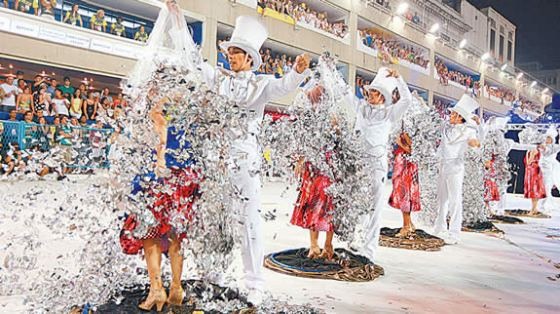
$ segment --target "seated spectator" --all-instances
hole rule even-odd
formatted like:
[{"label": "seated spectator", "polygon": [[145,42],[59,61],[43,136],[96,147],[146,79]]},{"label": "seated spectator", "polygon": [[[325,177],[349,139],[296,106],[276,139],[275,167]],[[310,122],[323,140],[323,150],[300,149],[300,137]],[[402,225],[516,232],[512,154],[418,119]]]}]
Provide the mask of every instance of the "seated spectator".
[{"label": "seated spectator", "polygon": [[74,93],[75,89],[71,84],[70,78],[68,77],[64,77],[64,85],[60,86],[60,84],[57,88],[61,90],[63,94],[63,97],[70,101],[71,98]]},{"label": "seated spectator", "polygon": [[88,93],[86,84],[82,83],[81,83],[79,87],[80,93],[81,91],[81,96],[82,100],[84,100],[88,98]]},{"label": "seated spectator", "polygon": [[25,86],[22,93],[17,96],[16,109],[18,112],[23,113],[29,111],[33,112],[32,111],[32,107],[33,97],[31,93],[31,89],[30,86]]},{"label": "seated spectator", "polygon": [[123,23],[123,19],[122,17],[118,17],[117,20],[117,22],[112,24],[111,27],[111,33],[117,36],[122,37],[126,37],[126,28]]},{"label": "seated spectator", "polygon": [[32,110],[36,115],[38,112],[42,112],[44,116],[50,116],[52,111],[51,104],[51,99],[50,94],[47,93],[47,86],[44,82],[40,87],[39,91],[33,94],[33,106]]},{"label": "seated spectator", "polygon": [[69,110],[70,102],[64,97],[61,89],[57,89],[55,92],[55,97],[51,101],[53,109],[52,110],[56,115],[60,115],[69,116]]},{"label": "seated spectator", "polygon": [[101,99],[106,98],[108,99],[109,103],[113,104],[113,98],[114,97],[110,96],[110,92],[109,88],[105,87],[100,95]]},{"label": "seated spectator", "polygon": [[51,98],[55,96],[55,92],[58,87],[58,82],[55,78],[51,78],[50,81],[49,85],[47,88],[47,93],[50,94]]},{"label": "seated spectator", "polygon": [[87,117],[84,115],[82,115],[79,120],[80,126],[85,127],[87,127],[88,126],[87,121]]},{"label": "seated spectator", "polygon": [[9,111],[16,108],[16,100],[18,93],[18,87],[14,85],[14,76],[10,74],[7,77],[5,82],[0,85],[0,111],[8,112]]},{"label": "seated spectator", "polygon": [[414,12],[414,15],[412,19],[412,22],[416,24],[420,24],[420,17],[419,17],[417,12]]},{"label": "seated spectator", "polygon": [[97,116],[97,112],[99,104],[99,96],[94,93],[90,93],[88,99],[86,99],[83,103],[83,108],[82,113],[86,116],[87,120],[95,120]]},{"label": "seated spectator", "polygon": [[40,8],[40,16],[48,18],[54,20],[54,9],[56,6],[56,0],[40,0],[38,4],[39,4]]},{"label": "seated spectator", "polygon": [[36,6],[34,5],[34,1],[32,0],[16,0],[14,4],[14,9],[21,12],[26,13],[31,13],[31,10],[33,7],[35,15],[38,15],[38,5]]},{"label": "seated spectator", "polygon": [[105,19],[105,14],[103,9],[99,9],[96,14],[91,17],[90,22],[90,26],[92,30],[106,32],[107,22]]},{"label": "seated spectator", "polygon": [[69,113],[71,117],[79,118],[82,116],[83,110],[83,102],[80,89],[77,89],[72,96],[70,103]]},{"label": "seated spectator", "polygon": [[67,12],[63,21],[63,23],[67,23],[72,25],[75,26],[80,25],[78,26],[83,27],[83,22],[80,14],[79,13],[79,5],[75,3],[72,7],[71,11],[67,11]]},{"label": "seated spectator", "polygon": [[57,142],[58,144],[58,132],[61,125],[60,124],[60,118],[59,116],[55,116],[53,120],[53,124],[50,126],[49,137],[51,146],[56,144]]},{"label": "seated spectator", "polygon": [[20,81],[23,81],[27,86],[27,83],[24,78],[24,72],[20,70],[16,71],[16,78],[14,80],[14,85],[17,86],[21,86],[20,83],[21,85]]},{"label": "seated spectator", "polygon": [[19,121],[17,119],[17,111],[14,109],[13,109],[9,111],[9,120],[7,121],[15,122]]},{"label": "seated spectator", "polygon": [[113,103],[113,107],[126,107],[127,105],[126,101],[122,93],[119,93],[117,97],[114,99]]},{"label": "seated spectator", "polygon": [[47,83],[47,79],[45,76],[38,74],[34,77],[34,81],[31,87],[32,91],[33,94],[39,91],[41,87],[42,84],[46,84]]},{"label": "seated spectator", "polygon": [[139,31],[135,33],[134,40],[140,41],[146,43],[149,37],[149,36],[145,31],[145,27],[141,25]]},{"label": "seated spectator", "polygon": [[63,157],[66,163],[70,163],[72,160],[72,151],[73,141],[72,143],[73,135],[72,128],[69,124],[67,116],[61,116],[60,121],[60,126],[58,129],[57,140],[61,147],[63,152]]}]

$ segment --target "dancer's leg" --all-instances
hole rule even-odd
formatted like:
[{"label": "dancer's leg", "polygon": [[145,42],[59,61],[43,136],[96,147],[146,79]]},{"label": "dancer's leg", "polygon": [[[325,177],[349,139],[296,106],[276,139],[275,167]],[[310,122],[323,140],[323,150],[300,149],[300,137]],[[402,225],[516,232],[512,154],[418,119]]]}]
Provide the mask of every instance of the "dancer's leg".
[{"label": "dancer's leg", "polygon": [[447,218],[449,207],[449,197],[450,199],[448,188],[447,176],[441,173],[438,182],[437,194],[438,202],[438,209],[439,207],[438,216],[435,224],[434,235],[440,235],[444,231],[448,230],[447,222]]},{"label": "dancer's leg", "polygon": [[181,240],[174,236],[170,240],[170,244],[168,253],[169,255],[172,274],[172,279],[169,294],[168,303],[178,305],[182,304],[183,296],[183,290],[181,285],[181,281],[183,265],[183,256],[181,253]]},{"label": "dancer's leg", "polygon": [[143,242],[144,251],[150,280],[150,291],[147,299],[138,307],[144,310],[150,310],[155,305],[158,311],[160,312],[167,298],[167,297],[163,288],[161,274],[161,248],[159,239],[145,239]]},{"label": "dancer's leg", "polygon": [[326,236],[323,253],[322,251],[321,256],[321,258],[324,258],[331,261],[334,255],[334,249],[332,243],[334,232],[329,230],[326,234]]},{"label": "dancer's leg", "polygon": [[319,248],[318,242],[319,232],[317,231],[311,230],[309,231],[310,235],[310,248],[308,254],[308,258],[312,258],[311,259],[319,257],[321,253],[320,246]]}]

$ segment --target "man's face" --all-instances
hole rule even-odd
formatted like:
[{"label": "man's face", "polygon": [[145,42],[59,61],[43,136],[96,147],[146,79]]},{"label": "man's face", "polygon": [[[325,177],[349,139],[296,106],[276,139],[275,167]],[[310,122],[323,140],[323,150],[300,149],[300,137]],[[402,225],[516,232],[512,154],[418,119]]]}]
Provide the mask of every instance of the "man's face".
[{"label": "man's face", "polygon": [[12,85],[14,81],[14,78],[13,77],[9,77],[6,79],[6,83],[9,85]]},{"label": "man's face", "polygon": [[235,47],[228,47],[228,60],[232,71],[237,72],[243,71],[247,71],[251,69],[251,58],[247,55],[245,51],[239,48]]},{"label": "man's face", "polygon": [[10,119],[15,119],[17,115],[17,112],[15,110],[11,110],[13,111],[10,111],[9,115]]},{"label": "man's face", "polygon": [[66,79],[64,82],[65,86],[70,86],[71,83],[69,79]]},{"label": "man's face", "polygon": [[141,26],[140,28],[140,32],[143,33],[145,32],[145,30],[144,26]]},{"label": "man's face", "polygon": [[33,114],[31,112],[27,112],[25,115],[24,119],[29,122],[30,121],[33,119]]},{"label": "man's face", "polygon": [[548,145],[553,144],[553,138],[549,136],[546,137],[546,142],[544,142]]},{"label": "man's face", "polygon": [[463,119],[461,115],[454,111],[452,111],[450,115],[450,122],[452,125],[463,124]]},{"label": "man's face", "polygon": [[367,95],[367,100],[370,105],[381,105],[385,103],[385,98],[379,91],[375,89],[370,89]]},{"label": "man's face", "polygon": [[52,79],[51,81],[51,85],[52,87],[56,87],[57,85],[57,80],[56,79]]}]

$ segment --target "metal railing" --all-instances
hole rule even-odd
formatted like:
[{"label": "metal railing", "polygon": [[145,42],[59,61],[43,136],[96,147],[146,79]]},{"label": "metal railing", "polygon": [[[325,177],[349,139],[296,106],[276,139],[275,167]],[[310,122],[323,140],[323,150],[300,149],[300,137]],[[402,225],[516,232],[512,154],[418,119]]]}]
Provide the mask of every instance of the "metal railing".
[{"label": "metal railing", "polygon": [[0,121],[0,143],[2,143],[1,154],[6,154],[16,143],[19,149],[29,151],[35,150],[48,151],[56,147],[59,148],[66,153],[65,161],[66,167],[80,169],[88,169],[109,168],[110,165],[108,157],[113,139],[113,129],[101,129],[81,126],[61,125],[44,125],[19,121]]}]

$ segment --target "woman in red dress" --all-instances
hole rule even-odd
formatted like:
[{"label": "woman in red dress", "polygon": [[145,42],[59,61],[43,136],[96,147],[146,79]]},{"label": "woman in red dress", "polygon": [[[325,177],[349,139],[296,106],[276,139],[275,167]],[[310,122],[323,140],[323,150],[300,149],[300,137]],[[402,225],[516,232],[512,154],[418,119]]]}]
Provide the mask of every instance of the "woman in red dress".
[{"label": "woman in red dress", "polygon": [[403,226],[396,237],[404,237],[408,236],[416,230],[411,220],[411,212],[417,212],[421,210],[420,191],[418,180],[418,169],[416,164],[407,160],[407,156],[411,151],[411,140],[409,135],[405,131],[396,139],[397,147],[394,153],[395,158],[394,160],[392,182],[393,180],[393,189],[389,201],[389,205],[397,209],[401,210],[403,217]]},{"label": "woman in red dress", "polygon": [[[151,111],[151,117],[154,123],[154,128],[159,137],[160,142],[156,150],[157,171],[136,177],[133,183],[133,195],[143,191],[145,197],[153,199],[153,203],[149,208],[157,224],[149,229],[147,233],[140,238],[135,237],[134,232],[138,225],[134,215],[128,216],[121,231],[120,242],[125,254],[139,254],[143,248],[150,280],[150,291],[146,300],[139,305],[140,309],[150,311],[155,305],[159,312],[165,303],[176,305],[182,305],[184,294],[181,284],[183,257],[181,253],[181,243],[186,235],[182,230],[175,230],[172,225],[185,225],[190,221],[192,207],[198,192],[198,175],[190,169],[191,160],[181,161],[176,158],[177,154],[189,154],[182,149],[188,148],[186,144],[180,144],[175,127],[168,128],[162,111],[163,105],[169,99],[164,99]],[[163,287],[161,275],[161,253],[167,253],[170,260],[172,278],[168,298]],[[171,173],[163,179],[157,177],[168,169]],[[144,186],[139,182],[145,182]]]},{"label": "woman in red dress", "polygon": [[[332,197],[324,191],[332,184],[331,180],[326,176],[321,174],[311,163],[301,161],[299,167],[304,169],[295,171],[302,173],[302,180],[298,199],[293,212],[291,220],[292,224],[310,230],[310,249],[308,255],[309,258],[321,258],[332,259],[334,255],[334,249],[332,245],[334,230],[331,211],[333,210]],[[318,244],[319,231],[326,232],[326,238],[324,248],[322,252]]]},{"label": "woman in red dress", "polygon": [[485,186],[484,195],[485,203],[487,208],[491,213],[490,202],[493,201],[500,201],[500,195],[499,191],[498,186],[495,180],[496,173],[494,168],[495,156],[492,156],[492,159],[486,162],[485,167],[486,168],[484,186]]},{"label": "woman in red dress", "polygon": [[539,164],[541,153],[539,149],[535,149],[527,152],[524,161],[525,166],[524,187],[524,194],[525,198],[530,198],[532,202],[532,207],[529,215],[538,215],[539,213],[537,209],[538,200],[546,197],[546,191],[542,171]]}]

